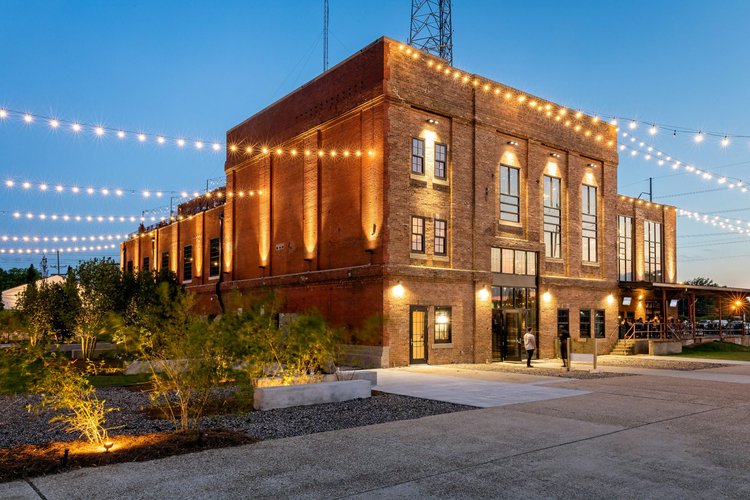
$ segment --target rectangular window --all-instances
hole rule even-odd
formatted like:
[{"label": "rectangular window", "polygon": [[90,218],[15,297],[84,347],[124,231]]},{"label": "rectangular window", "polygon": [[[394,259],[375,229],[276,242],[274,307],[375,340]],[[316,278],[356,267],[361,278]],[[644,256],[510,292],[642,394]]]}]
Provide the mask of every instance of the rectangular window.
[{"label": "rectangular window", "polygon": [[449,343],[452,341],[451,332],[451,307],[437,306],[435,308],[435,343]]},{"label": "rectangular window", "polygon": [[491,272],[496,273],[501,273],[501,249],[499,248],[491,247]]},{"label": "rectangular window", "polygon": [[161,261],[161,269],[169,269],[169,253],[167,252],[162,252]]},{"label": "rectangular window", "polygon": [[662,281],[662,227],[660,223],[649,221],[644,221],[644,280],[658,283]]},{"label": "rectangular window", "polygon": [[422,217],[412,216],[411,227],[411,252],[418,253],[425,253],[425,219]]},{"label": "rectangular window", "polygon": [[527,271],[526,273],[527,275],[536,276],[536,252],[526,252]]},{"label": "rectangular window", "polygon": [[535,276],[537,272],[536,253],[529,251],[504,248],[499,248],[491,247],[491,272],[496,273]]},{"label": "rectangular window", "polygon": [[597,262],[597,188],[592,186],[582,185],[581,198],[582,222],[582,258],[584,262]]},{"label": "rectangular window", "polygon": [[191,281],[193,274],[193,266],[192,245],[188,245],[183,248],[183,281]]},{"label": "rectangular window", "polygon": [[515,251],[515,274],[520,275],[526,275],[526,251]]},{"label": "rectangular window", "polygon": [[507,274],[514,274],[514,251],[511,249],[502,249],[502,273]]},{"label": "rectangular window", "polygon": [[425,140],[417,138],[412,138],[412,152],[411,171],[413,174],[424,175],[425,145]]},{"label": "rectangular window", "polygon": [[569,327],[569,309],[557,309],[557,327],[558,335],[563,331],[570,332]]},{"label": "rectangular window", "polygon": [[132,273],[133,271],[133,264],[132,260],[128,260],[130,261],[127,261],[127,272]]},{"label": "rectangular window", "polygon": [[215,238],[210,240],[209,257],[209,277],[218,277],[220,273],[220,242],[219,238]]},{"label": "rectangular window", "polygon": [[520,169],[502,165],[500,167],[500,219],[504,221],[515,222],[520,222],[520,198],[519,193],[520,189],[519,182],[519,177]]},{"label": "rectangular window", "polygon": [[142,270],[147,272],[149,271],[150,263],[150,257],[144,257],[143,259],[143,263]]},{"label": "rectangular window", "polygon": [[594,310],[594,333],[596,338],[605,338],[605,310]]},{"label": "rectangular window", "polygon": [[632,265],[633,253],[633,218],[624,216],[618,216],[618,272],[620,281],[633,281],[633,269]]},{"label": "rectangular window", "polygon": [[580,312],[579,324],[579,328],[580,338],[591,338],[591,311],[581,309]]},{"label": "rectangular window", "polygon": [[561,258],[561,197],[560,188],[561,182],[559,178],[544,176],[544,232],[545,254],[547,258]]},{"label": "rectangular window", "polygon": [[437,179],[443,180],[447,179],[447,145],[444,144],[436,143],[435,148],[434,175]]},{"label": "rectangular window", "polygon": [[447,255],[447,221],[443,220],[436,219],[434,223],[434,253],[437,255]]}]

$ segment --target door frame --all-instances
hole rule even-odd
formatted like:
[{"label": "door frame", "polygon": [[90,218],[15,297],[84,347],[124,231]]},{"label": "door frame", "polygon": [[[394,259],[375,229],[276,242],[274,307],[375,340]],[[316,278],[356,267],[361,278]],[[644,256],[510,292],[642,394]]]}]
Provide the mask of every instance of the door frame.
[{"label": "door frame", "polygon": [[[409,312],[409,360],[410,364],[426,364],[428,360],[428,306],[410,305]],[[423,345],[424,358],[414,359],[414,331],[413,312],[420,311],[424,313],[423,341],[424,347]]]}]

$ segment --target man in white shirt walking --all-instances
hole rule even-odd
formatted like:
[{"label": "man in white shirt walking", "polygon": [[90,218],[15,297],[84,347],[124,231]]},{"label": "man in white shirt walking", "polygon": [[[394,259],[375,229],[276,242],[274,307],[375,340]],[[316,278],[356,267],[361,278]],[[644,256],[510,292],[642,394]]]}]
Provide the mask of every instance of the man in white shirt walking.
[{"label": "man in white shirt walking", "polygon": [[532,367],[531,362],[532,357],[536,348],[536,339],[532,331],[532,327],[528,327],[526,332],[523,338],[524,344],[526,350],[527,356],[527,367]]}]

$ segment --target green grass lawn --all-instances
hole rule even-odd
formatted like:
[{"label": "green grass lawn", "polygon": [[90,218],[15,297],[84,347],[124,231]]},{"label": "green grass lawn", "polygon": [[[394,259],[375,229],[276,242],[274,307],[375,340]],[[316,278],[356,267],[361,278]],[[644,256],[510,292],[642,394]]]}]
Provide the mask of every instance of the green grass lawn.
[{"label": "green grass lawn", "polygon": [[743,346],[728,342],[709,342],[688,346],[684,346],[682,353],[673,355],[675,356],[710,359],[719,359],[741,361],[750,361],[750,347]]},{"label": "green grass lawn", "polygon": [[151,375],[147,373],[145,374],[125,375],[121,374],[115,375],[92,375],[88,378],[92,385],[96,388],[114,387],[121,386],[126,386],[146,383],[150,381]]}]

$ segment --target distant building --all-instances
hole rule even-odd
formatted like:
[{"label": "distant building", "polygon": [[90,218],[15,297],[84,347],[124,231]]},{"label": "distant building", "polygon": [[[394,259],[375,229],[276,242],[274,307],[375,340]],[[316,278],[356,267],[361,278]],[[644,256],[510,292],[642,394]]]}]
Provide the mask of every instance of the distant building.
[{"label": "distant building", "polygon": [[[24,293],[28,285],[21,285],[19,286],[2,291],[2,301],[4,309],[15,309],[18,301],[22,293]],[[52,275],[51,277],[39,279],[35,282],[38,287],[40,283],[44,282],[50,284],[65,282],[65,277],[60,275]]]},{"label": "distant building", "polygon": [[[541,357],[554,357],[557,332],[565,328],[579,342],[601,336],[601,352],[608,352],[618,340],[620,316],[638,304],[623,305],[618,282],[674,283],[676,278],[675,208],[617,195],[617,136],[615,126],[476,75],[463,72],[430,55],[382,38],[227,132],[226,187],[181,206],[175,222],[144,229],[120,247],[123,269],[171,269],[189,290],[199,293],[204,310],[218,312],[217,290],[251,292],[274,288],[284,295],[286,313],[317,308],[333,322],[348,328],[355,336],[345,350],[350,358],[368,366],[396,366],[417,363],[483,362],[520,358],[525,327],[535,329]],[[380,316],[386,320],[373,338],[357,333],[367,319]]]}]

